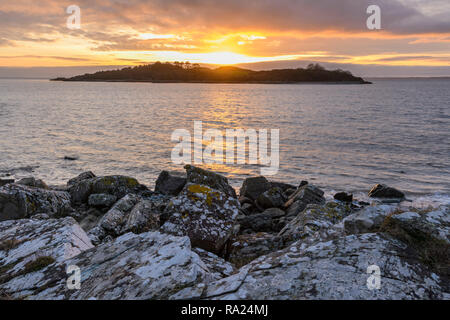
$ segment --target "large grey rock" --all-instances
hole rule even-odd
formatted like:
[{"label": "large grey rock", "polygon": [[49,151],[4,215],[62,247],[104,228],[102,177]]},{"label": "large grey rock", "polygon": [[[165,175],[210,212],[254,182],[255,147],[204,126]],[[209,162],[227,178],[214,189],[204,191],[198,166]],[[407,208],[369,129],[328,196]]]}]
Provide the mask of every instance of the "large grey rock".
[{"label": "large grey rock", "polygon": [[368,193],[369,197],[382,198],[399,198],[401,199],[405,197],[404,193],[394,188],[386,186],[381,184],[377,184]]},{"label": "large grey rock", "polygon": [[25,177],[27,178],[23,178],[16,182],[16,184],[24,185],[26,186],[40,188],[44,189],[48,189],[49,188],[45,182],[43,180],[34,178],[35,177]]},{"label": "large grey rock", "polygon": [[280,219],[285,216],[285,212],[283,210],[276,208],[270,208],[261,213],[253,214],[244,216],[240,216],[238,220],[242,232],[246,231],[251,230],[251,233],[260,232],[278,232],[282,229],[284,225],[280,223]]},{"label": "large grey rock", "polygon": [[260,177],[256,177],[246,178],[241,188],[240,189],[240,197],[246,197],[253,200],[254,202],[258,197],[258,196],[268,190],[272,187],[271,183],[264,177],[262,176],[258,176]]},{"label": "large grey rock", "polygon": [[88,199],[88,203],[90,206],[104,208],[108,208],[110,207],[116,202],[117,198],[115,195],[105,194],[106,193],[101,193],[99,194],[91,194]]},{"label": "large grey rock", "polygon": [[57,262],[62,262],[75,256],[93,247],[85,232],[84,232],[72,217],[67,217],[62,219],[48,219],[44,220],[28,219],[5,221],[0,223],[0,284],[20,275],[25,275],[35,269]]},{"label": "large grey rock", "polygon": [[114,195],[118,200],[128,194],[139,194],[148,190],[145,186],[141,185],[136,179],[130,177],[118,175],[114,175],[112,176],[107,176],[84,179],[74,183],[69,187],[69,191],[74,204],[79,204],[86,203],[91,194],[107,194]]},{"label": "large grey rock", "polygon": [[105,238],[110,239],[119,236],[128,232],[141,233],[159,228],[159,215],[150,201],[144,200],[138,196],[133,194],[128,194],[117,202],[105,215],[103,215],[97,225],[89,231],[89,237],[94,244],[98,244],[104,241]]},{"label": "large grey rock", "polygon": [[290,196],[288,201],[285,203],[284,207],[286,211],[287,216],[292,217],[296,216],[305,209],[308,204],[325,204],[325,199],[323,196],[324,192],[320,189],[312,185],[307,184],[302,186],[297,189],[295,193]]},{"label": "large grey rock", "polygon": [[90,171],[88,171],[80,174],[76,177],[71,179],[67,182],[67,186],[71,186],[76,184],[84,180],[86,180],[91,179],[96,177],[94,173]]},{"label": "large grey rock", "polygon": [[[360,235],[352,235],[339,238],[332,241],[320,242],[310,245],[305,245],[300,241],[283,250],[259,258],[240,269],[239,273],[203,286],[200,296],[205,299],[249,299],[260,300],[273,299],[277,300],[330,299],[364,299],[399,299],[442,299],[448,296],[448,281],[431,271],[421,263],[415,252],[403,243],[385,235],[369,233]],[[369,277],[368,266],[377,265],[381,272],[380,289],[370,290],[367,285]],[[192,295],[199,295],[198,290],[191,290]],[[188,289],[184,289],[184,297],[188,296]]]},{"label": "large grey rock", "polygon": [[204,185],[222,192],[228,196],[236,198],[236,193],[233,187],[230,186],[227,178],[223,176],[213,172],[189,165],[186,165],[185,167],[187,174],[187,183],[194,184]]},{"label": "large grey rock", "polygon": [[[13,299],[72,299],[76,300],[93,299],[140,299],[144,300],[153,299],[166,299],[186,287],[192,287],[201,282],[209,282],[207,267],[196,253],[192,252],[188,237],[175,237],[157,232],[149,232],[138,235],[129,233],[117,238],[113,242],[101,245],[78,255],[61,263],[55,263],[40,270],[19,276],[1,285],[0,292]],[[79,266],[81,274],[81,288],[77,290],[68,290],[66,268],[71,265]]]},{"label": "large grey rock", "polygon": [[256,201],[257,206],[264,209],[273,208],[281,208],[284,204],[286,200],[286,199],[283,193],[282,189],[281,189],[277,187],[273,187],[259,195]]},{"label": "large grey rock", "polygon": [[181,191],[186,183],[186,175],[174,172],[162,171],[158,177],[155,184],[155,192],[167,195],[178,195]]},{"label": "large grey rock", "polygon": [[395,207],[388,205],[380,205],[376,206],[370,206],[363,209],[345,218],[343,222],[344,222],[345,232],[348,234],[354,234],[371,232],[378,231],[382,224],[385,220],[387,216],[394,212],[396,209]]},{"label": "large grey rock", "polygon": [[306,209],[300,213],[281,230],[278,235],[282,238],[284,243],[288,244],[298,240],[307,241],[311,243],[315,241],[329,239],[343,234],[343,225],[340,225],[344,218],[351,214],[352,210],[350,206],[341,204],[334,202],[329,202],[325,205],[309,204]]},{"label": "large grey rock", "polygon": [[71,205],[70,196],[67,192],[42,189],[15,184],[8,184],[0,188],[0,221],[27,218],[39,213],[47,213],[50,217],[70,215],[73,211]]},{"label": "large grey rock", "polygon": [[236,236],[231,242],[231,244],[228,249],[228,260],[238,267],[244,266],[258,257],[277,251],[283,248],[282,239],[276,235],[268,233],[261,232],[259,233],[247,234]]},{"label": "large grey rock", "polygon": [[161,231],[180,236],[188,235],[191,240],[192,245],[217,254],[220,254],[226,242],[233,233],[233,229],[240,205],[237,199],[219,190],[202,185],[188,183],[180,194],[171,200],[164,213],[167,220],[161,228]]}]

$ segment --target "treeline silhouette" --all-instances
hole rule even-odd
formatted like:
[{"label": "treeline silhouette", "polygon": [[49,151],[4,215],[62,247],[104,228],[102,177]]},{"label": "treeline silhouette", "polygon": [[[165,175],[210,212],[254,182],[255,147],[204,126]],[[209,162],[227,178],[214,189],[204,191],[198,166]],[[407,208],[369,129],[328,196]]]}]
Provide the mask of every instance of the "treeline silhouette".
[{"label": "treeline silhouette", "polygon": [[335,70],[327,70],[319,64],[310,64],[307,68],[287,69],[277,69],[265,71],[257,71],[229,66],[212,69],[187,62],[163,63],[157,62],[152,64],[124,68],[116,70],[102,71],[91,74],[86,74],[68,78],[57,78],[51,80],[60,81],[137,81],[160,82],[208,82],[231,83],[287,83],[310,82],[337,82],[368,83],[362,78],[353,76],[350,72],[339,69]]}]

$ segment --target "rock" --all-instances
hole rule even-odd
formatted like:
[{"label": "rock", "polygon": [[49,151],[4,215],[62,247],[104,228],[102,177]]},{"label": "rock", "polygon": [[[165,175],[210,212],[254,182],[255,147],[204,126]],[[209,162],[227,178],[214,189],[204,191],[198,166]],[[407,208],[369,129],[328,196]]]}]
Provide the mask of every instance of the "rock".
[{"label": "rock", "polygon": [[[129,233],[118,238],[111,242],[83,252],[75,257],[60,263],[56,263],[34,272],[17,277],[6,283],[0,285],[0,291],[13,299],[55,299],[86,300],[91,299],[106,300],[115,299],[164,300],[186,287],[194,287],[199,283],[210,280],[207,276],[207,268],[197,254],[192,252],[188,237],[175,237],[157,232],[148,232],[138,235]],[[69,290],[66,283],[68,276],[66,269],[70,264],[80,267],[82,281],[80,290]]]},{"label": "rock", "polygon": [[117,198],[116,196],[102,193],[100,194],[91,194],[88,199],[88,203],[90,206],[104,208],[108,208],[110,207],[116,202]]},{"label": "rock", "polygon": [[26,186],[40,188],[45,189],[49,189],[49,188],[44,181],[40,179],[36,179],[33,177],[26,177],[28,178],[24,178],[16,182],[16,184],[24,185]]},{"label": "rock", "polygon": [[115,175],[111,176],[97,177],[88,179],[84,179],[71,185],[69,191],[72,198],[72,203],[77,204],[86,203],[91,194],[102,194],[100,193],[114,195],[118,200],[128,194],[139,194],[148,191],[146,187],[140,184],[136,179],[125,176]]},{"label": "rock", "polygon": [[281,208],[284,204],[286,200],[283,194],[283,190],[278,187],[272,187],[272,188],[266,191],[259,195],[256,201],[256,204],[260,207],[264,209],[273,208]]},{"label": "rock", "polygon": [[155,209],[154,205],[155,204],[147,200],[142,200],[135,205],[128,216],[124,227],[123,232],[131,231],[137,234],[151,230],[157,230],[160,226],[160,222],[158,209]]},{"label": "rock", "polygon": [[52,217],[66,216],[72,213],[73,209],[70,205],[70,197],[67,192],[63,192],[30,187],[16,184],[8,184],[0,188],[0,221],[27,218],[39,213],[45,213]]},{"label": "rock", "polygon": [[193,248],[192,251],[198,254],[201,259],[205,264],[208,270],[208,275],[212,281],[221,279],[230,276],[238,271],[235,266],[214,254],[199,248]]},{"label": "rock", "polygon": [[286,210],[287,208],[286,213],[288,217],[294,217],[304,210],[308,204],[325,204],[325,199],[323,196],[324,192],[320,189],[314,186],[306,184],[298,188],[296,192],[290,196],[289,200],[283,205]]},{"label": "rock", "polygon": [[27,274],[35,268],[56,262],[60,262],[73,257],[84,251],[93,247],[86,234],[79,226],[74,219],[70,217],[60,219],[50,219],[44,220],[28,219],[5,221],[0,223],[0,284],[4,283],[17,276]]},{"label": "rock", "polygon": [[[259,258],[240,269],[240,272],[229,277],[213,282],[204,286],[201,295],[205,299],[236,300],[242,299],[261,300],[303,300],[307,299],[344,300],[381,300],[442,299],[448,295],[448,282],[423,265],[412,250],[403,243],[383,234],[348,235],[328,242],[319,242],[309,246],[298,242],[283,250]],[[367,285],[370,274],[368,266],[377,265],[381,271],[381,285],[379,290],[370,290]]]},{"label": "rock", "polygon": [[238,220],[242,231],[250,231],[251,233],[258,232],[278,232],[282,229],[284,225],[280,224],[280,218],[285,217],[285,212],[277,208],[270,208],[261,213],[253,214],[241,217]]},{"label": "rock", "polygon": [[141,233],[159,228],[159,217],[158,213],[155,213],[153,205],[150,201],[141,199],[140,197],[133,194],[128,194],[117,202],[100,220],[96,227],[92,228],[88,233],[91,240],[95,245],[105,241],[103,240],[109,236],[114,238],[128,232]]},{"label": "rock", "polygon": [[263,255],[277,251],[283,247],[281,238],[272,234],[262,232],[258,233],[240,235],[233,239],[229,248],[228,249],[228,260],[238,267],[244,266],[255,259]]},{"label": "rock", "polygon": [[159,176],[157,180],[156,179],[155,192],[167,195],[178,195],[181,191],[186,183],[186,175],[174,172],[169,173],[168,171],[162,171]]},{"label": "rock", "polygon": [[239,197],[239,201],[241,205],[241,206],[245,204],[248,204],[253,205],[254,201],[249,198],[242,196]]},{"label": "rock", "polygon": [[189,165],[186,165],[185,167],[187,174],[187,182],[191,184],[195,184],[207,186],[211,188],[222,192],[226,195],[232,197],[237,198],[235,190],[228,183],[228,179],[223,176],[210,171],[205,170],[200,168]]},{"label": "rock", "polygon": [[242,197],[246,197],[253,200],[254,202],[258,197],[258,196],[271,188],[271,184],[265,177],[261,176],[257,177],[246,178],[241,188],[240,189],[240,196]]},{"label": "rock", "polygon": [[344,192],[339,192],[334,195],[334,199],[339,201],[348,202],[352,202],[353,200],[353,194],[348,194]]},{"label": "rock", "polygon": [[94,173],[90,171],[88,171],[82,173],[76,177],[71,179],[67,182],[67,186],[71,186],[80,182],[84,180],[91,179],[96,177]]},{"label": "rock", "polygon": [[13,179],[0,179],[0,187],[1,187],[7,184],[14,183],[15,180]]},{"label": "rock", "polygon": [[395,211],[394,207],[387,205],[379,205],[377,206],[373,206],[367,207],[349,216],[344,219],[344,226],[346,234],[355,234],[373,232],[379,230],[379,229],[387,216]]},{"label": "rock", "polygon": [[253,205],[248,203],[244,203],[241,207],[241,211],[244,215],[248,215],[252,213],[253,209]]},{"label": "rock", "polygon": [[64,156],[64,160],[73,161],[75,161],[79,159],[77,156]]},{"label": "rock", "polygon": [[351,213],[351,207],[333,202],[330,202],[325,205],[309,204],[305,210],[300,213],[281,230],[278,235],[282,238],[284,243],[288,244],[298,240],[313,242],[318,240],[323,240],[331,238],[334,236],[343,234],[343,226],[334,226],[343,221],[343,219]]},{"label": "rock", "polygon": [[274,188],[279,188],[283,191],[281,192],[285,192],[290,189],[295,189],[297,188],[293,185],[281,182],[271,181],[270,180],[271,187]]},{"label": "rock", "polygon": [[387,216],[380,228],[380,231],[385,232],[402,241],[417,251],[417,256],[433,271],[450,279],[450,205],[444,205],[439,208],[424,212],[416,212],[412,211],[392,214]]},{"label": "rock", "polygon": [[79,222],[80,227],[87,232],[96,226],[100,220],[104,213],[95,208],[89,208],[83,215]]},{"label": "rock", "polygon": [[394,188],[386,186],[381,184],[377,184],[368,193],[369,197],[382,198],[397,198],[402,199],[406,196],[405,195],[404,193]]},{"label": "rock", "polygon": [[233,233],[233,228],[240,206],[237,199],[219,190],[208,187],[203,185],[188,183],[180,194],[171,200],[164,213],[167,220],[160,229],[164,232],[180,236],[188,235],[191,240],[192,245],[213,253],[220,254],[226,242]]}]

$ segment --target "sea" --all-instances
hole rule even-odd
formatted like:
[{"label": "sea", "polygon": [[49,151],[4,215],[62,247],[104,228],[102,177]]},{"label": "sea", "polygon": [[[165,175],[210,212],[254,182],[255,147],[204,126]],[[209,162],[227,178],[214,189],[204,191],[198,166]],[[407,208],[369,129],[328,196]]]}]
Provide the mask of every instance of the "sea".
[{"label": "sea", "polygon": [[[152,189],[161,170],[183,171],[183,165],[173,161],[172,153],[177,143],[172,136],[176,130],[184,130],[193,135],[195,122],[201,121],[203,130],[216,129],[224,133],[228,129],[279,130],[279,164],[277,173],[266,178],[296,185],[305,180],[325,190],[328,197],[339,191],[352,192],[358,199],[364,199],[372,186],[378,183],[389,185],[405,192],[408,199],[423,206],[450,204],[450,78],[379,79],[368,85],[310,84],[198,84],[176,83],[90,82],[56,82],[45,79],[0,79],[0,179],[35,176],[52,185],[60,185],[83,171],[91,170],[97,175],[121,174],[134,177]],[[216,163],[199,165],[226,176],[237,190],[245,178],[261,175],[261,164]]]}]

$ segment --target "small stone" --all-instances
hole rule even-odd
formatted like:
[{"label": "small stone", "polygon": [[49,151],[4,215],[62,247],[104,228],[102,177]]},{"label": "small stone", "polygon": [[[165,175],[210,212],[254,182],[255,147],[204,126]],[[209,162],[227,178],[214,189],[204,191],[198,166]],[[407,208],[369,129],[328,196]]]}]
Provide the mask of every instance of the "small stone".
[{"label": "small stone", "polygon": [[155,192],[167,195],[172,195],[176,196],[180,193],[186,183],[187,177],[186,179],[186,174],[183,174],[175,172],[162,171],[156,181],[155,188]]},{"label": "small stone", "polygon": [[402,199],[406,196],[405,195],[404,193],[394,188],[386,186],[381,184],[377,184],[368,193],[369,197],[380,198],[398,198]]},{"label": "small stone", "polygon": [[353,194],[348,194],[344,192],[339,192],[334,195],[334,199],[339,201],[348,202],[352,202],[353,200]]}]

